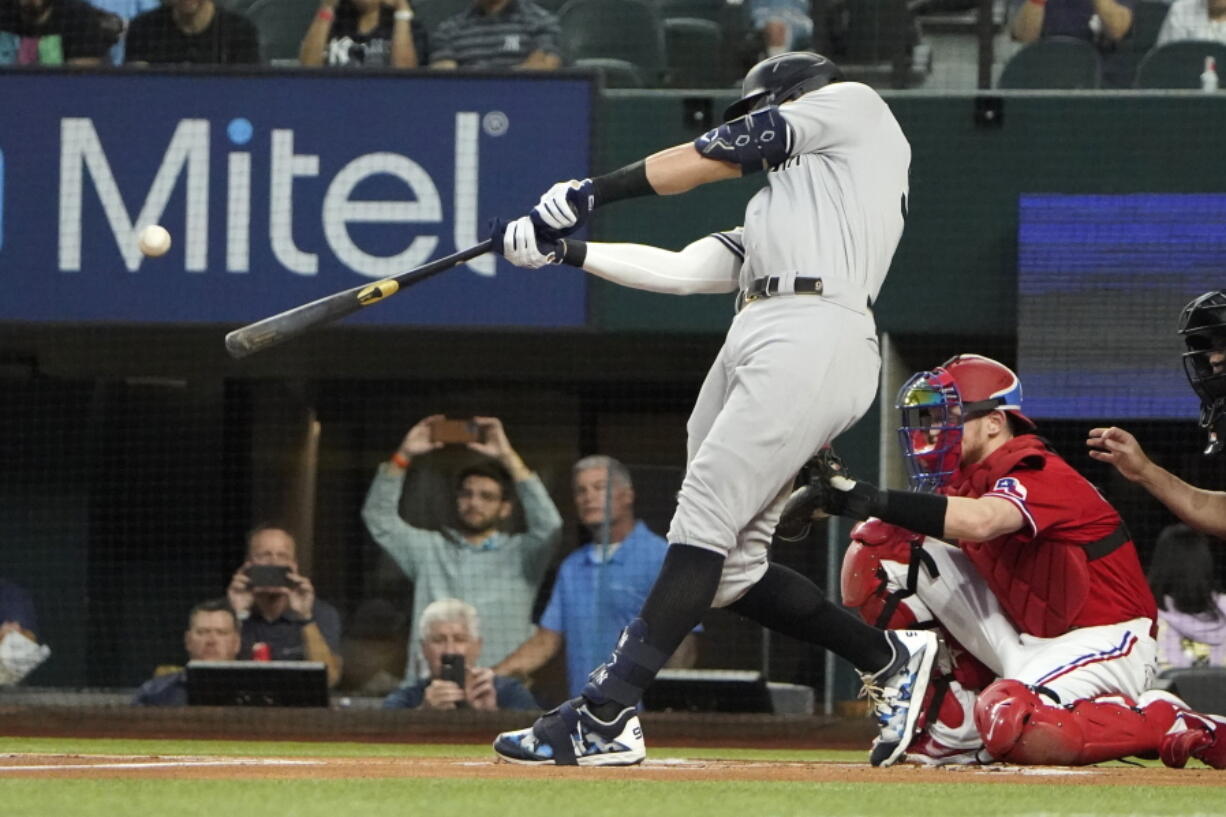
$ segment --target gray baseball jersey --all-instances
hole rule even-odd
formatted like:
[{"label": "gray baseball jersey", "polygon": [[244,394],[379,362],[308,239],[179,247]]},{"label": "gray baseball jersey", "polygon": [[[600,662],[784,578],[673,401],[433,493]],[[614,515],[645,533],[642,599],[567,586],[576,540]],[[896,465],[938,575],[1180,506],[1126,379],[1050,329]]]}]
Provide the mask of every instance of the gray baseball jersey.
[{"label": "gray baseball jersey", "polygon": [[782,293],[790,293],[796,276],[823,278],[823,295],[783,295],[749,303],[735,317],[722,349],[706,377],[688,424],[687,469],[668,539],[724,553],[724,573],[714,604],[719,607],[735,601],[759,580],[767,568],[769,544],[793,477],[806,460],[862,416],[875,398],[880,361],[875,324],[868,305],[881,288],[903,229],[911,148],[887,105],[870,87],[857,83],[837,83],[807,94],[780,109],[792,132],[790,158],[767,174],[767,185],[748,202],[744,228],[713,236],[741,259],[739,278],[742,290],[761,277],[778,276]]},{"label": "gray baseball jersey", "polygon": [[811,92],[779,109],[792,131],[790,159],[767,174],[767,184],[748,202],[743,230],[725,235],[744,248],[744,262],[739,276],[742,290],[758,277],[780,276],[783,291],[788,291],[794,276],[822,277],[826,297],[864,303],[866,298],[876,300],[903,230],[911,148],[889,108],[876,92],[861,83],[841,82]]}]

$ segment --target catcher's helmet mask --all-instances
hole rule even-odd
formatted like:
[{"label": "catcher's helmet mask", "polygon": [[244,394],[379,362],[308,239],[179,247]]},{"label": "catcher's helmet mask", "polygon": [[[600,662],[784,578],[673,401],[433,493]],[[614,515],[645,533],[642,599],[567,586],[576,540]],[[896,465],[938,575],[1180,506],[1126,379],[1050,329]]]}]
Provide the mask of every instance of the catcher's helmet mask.
[{"label": "catcher's helmet mask", "polygon": [[1226,290],[1217,290],[1204,293],[1187,304],[1181,312],[1178,324],[1178,332],[1184,339],[1187,350],[1182,357],[1183,367],[1190,385],[1201,401],[1200,426],[1208,431],[1209,439],[1204,454],[1211,455],[1219,453],[1226,445]]},{"label": "catcher's helmet mask", "polygon": [[914,374],[900,390],[896,404],[902,418],[898,431],[912,489],[918,491],[934,491],[947,484],[961,464],[963,427],[967,421],[998,410],[1006,414],[1015,433],[1029,433],[1035,431],[1036,425],[1021,412],[1022,388],[1016,374],[1003,364],[982,355],[956,355],[934,369]]},{"label": "catcher's helmet mask", "polygon": [[807,93],[844,79],[842,72],[834,62],[823,56],[812,52],[789,52],[764,59],[748,71],[743,82],[741,98],[726,108],[724,115],[724,122],[730,121],[767,105],[778,105],[795,99]]}]

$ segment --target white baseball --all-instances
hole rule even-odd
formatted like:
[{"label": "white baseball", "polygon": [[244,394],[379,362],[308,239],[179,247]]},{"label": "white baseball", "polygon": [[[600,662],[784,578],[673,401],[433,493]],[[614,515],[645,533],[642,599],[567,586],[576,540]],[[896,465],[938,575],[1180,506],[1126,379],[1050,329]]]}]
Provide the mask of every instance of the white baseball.
[{"label": "white baseball", "polygon": [[151,225],[146,227],[140,232],[138,240],[138,247],[143,254],[148,257],[159,257],[166,253],[171,247],[171,237],[169,233],[164,227],[157,225]]}]

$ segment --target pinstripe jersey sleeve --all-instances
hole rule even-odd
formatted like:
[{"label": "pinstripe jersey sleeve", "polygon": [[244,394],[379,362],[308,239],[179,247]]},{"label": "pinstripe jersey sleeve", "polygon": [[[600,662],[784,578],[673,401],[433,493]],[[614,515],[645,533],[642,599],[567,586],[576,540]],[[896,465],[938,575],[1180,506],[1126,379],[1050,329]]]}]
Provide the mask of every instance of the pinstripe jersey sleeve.
[{"label": "pinstripe jersey sleeve", "polygon": [[745,253],[743,235],[744,227],[737,227],[731,230],[715,232],[708,235],[717,240],[741,261],[744,261]]}]

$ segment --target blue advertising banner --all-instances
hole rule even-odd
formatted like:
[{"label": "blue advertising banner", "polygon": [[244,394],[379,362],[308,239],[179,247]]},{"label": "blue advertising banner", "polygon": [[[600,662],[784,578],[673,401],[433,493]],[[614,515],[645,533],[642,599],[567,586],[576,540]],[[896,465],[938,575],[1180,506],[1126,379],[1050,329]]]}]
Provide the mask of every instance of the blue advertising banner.
[{"label": "blue advertising banner", "polygon": [[[0,293],[0,320],[241,323],[409,269],[484,239],[490,218],[521,216],[554,181],[589,174],[591,85],[578,76],[505,78],[314,74],[231,75],[116,73],[96,74],[7,73],[0,87]],[[445,273],[347,320],[367,323],[429,325],[576,326],[586,321],[585,277],[560,267],[525,272],[490,254]],[[149,224],[162,224],[173,238],[165,256],[147,259],[138,249],[137,234]]]},{"label": "blue advertising banner", "polygon": [[1223,287],[1223,260],[1226,256],[1226,194],[1163,194],[1080,195],[1026,194],[1019,200],[1019,370],[1026,413],[1034,418],[1121,420],[1139,418],[1190,420],[1198,415],[1199,402],[1186,381],[1181,360],[1186,345],[1175,329],[1181,309],[1198,294]]}]

